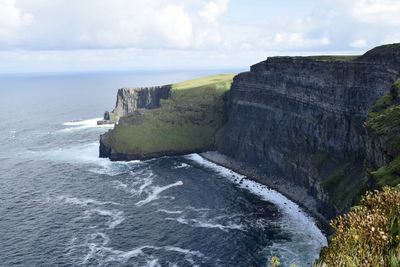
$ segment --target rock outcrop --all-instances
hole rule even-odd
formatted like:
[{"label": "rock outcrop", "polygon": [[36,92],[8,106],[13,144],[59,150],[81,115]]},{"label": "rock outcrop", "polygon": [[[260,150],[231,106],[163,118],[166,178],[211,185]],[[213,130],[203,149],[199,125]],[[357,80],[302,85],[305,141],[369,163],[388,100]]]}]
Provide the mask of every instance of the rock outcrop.
[{"label": "rock outcrop", "polygon": [[363,166],[366,153],[366,131],[364,124],[368,111],[377,99],[389,91],[391,86],[399,75],[400,65],[400,45],[390,45],[374,49],[355,60],[347,61],[336,61],[316,60],[305,57],[274,57],[252,66],[249,72],[242,73],[236,76],[230,92],[227,115],[228,119],[219,147],[221,152],[237,160],[245,162],[266,173],[280,176],[308,189],[308,193],[320,201],[320,210],[328,217],[334,216],[337,212],[348,208],[359,192],[350,192],[362,190],[363,178]]},{"label": "rock outcrop", "polygon": [[138,109],[154,109],[159,107],[161,99],[167,99],[170,97],[171,89],[171,85],[165,85],[163,86],[150,87],[134,88],[122,88],[118,90],[117,97],[116,105],[112,112],[106,111],[104,115],[104,120],[117,120],[122,117],[128,115],[132,113]]}]

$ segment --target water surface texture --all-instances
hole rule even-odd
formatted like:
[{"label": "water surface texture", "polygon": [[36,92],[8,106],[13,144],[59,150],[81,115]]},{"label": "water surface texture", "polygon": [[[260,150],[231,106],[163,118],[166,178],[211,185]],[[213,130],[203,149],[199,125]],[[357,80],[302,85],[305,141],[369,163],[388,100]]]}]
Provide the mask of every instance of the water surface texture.
[{"label": "water surface texture", "polygon": [[211,73],[210,72],[160,72],[48,74],[0,76],[0,137],[0,266],[265,266],[272,255],[277,255],[285,266],[293,262],[300,266],[309,266],[318,255],[320,248],[327,241],[310,218],[293,203],[277,193],[250,181],[239,175],[204,160],[195,154],[179,157],[168,157],[141,162],[113,162],[98,158],[98,139],[100,134],[108,130],[111,126],[96,126],[96,119],[115,105],[116,88],[130,85],[143,86],[171,83]]}]

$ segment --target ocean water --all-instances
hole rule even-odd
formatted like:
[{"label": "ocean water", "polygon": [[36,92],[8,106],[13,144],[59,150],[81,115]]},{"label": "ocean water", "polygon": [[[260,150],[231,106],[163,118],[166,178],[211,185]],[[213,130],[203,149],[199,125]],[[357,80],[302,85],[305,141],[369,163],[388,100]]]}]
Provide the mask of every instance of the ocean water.
[{"label": "ocean water", "polygon": [[204,160],[196,154],[178,157],[166,157],[147,161],[113,162],[98,158],[98,137],[112,126],[96,126],[96,119],[101,117],[104,111],[114,106],[117,87],[166,84],[217,72],[185,71],[143,72],[1,75],[0,80],[0,214],[0,266],[266,266],[270,256],[278,256],[285,267],[293,262],[300,266],[310,266],[327,240],[310,217],[296,205],[278,193],[255,183],[229,170]]}]

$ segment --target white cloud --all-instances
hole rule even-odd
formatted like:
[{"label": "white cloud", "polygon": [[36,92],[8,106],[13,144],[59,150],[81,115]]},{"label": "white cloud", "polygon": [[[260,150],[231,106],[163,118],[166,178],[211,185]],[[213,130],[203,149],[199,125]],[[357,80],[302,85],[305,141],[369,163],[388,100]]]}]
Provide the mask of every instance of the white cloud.
[{"label": "white cloud", "polygon": [[[374,46],[390,42],[399,42],[400,12],[400,0],[312,0],[302,3],[294,1],[289,7],[279,1],[254,0],[250,6],[246,1],[212,0],[90,0],[81,1],[61,0],[0,0],[0,52],[4,60],[3,65],[18,64],[25,66],[42,65],[51,69],[57,64],[66,68],[76,64],[88,70],[90,63],[95,68],[101,66],[111,68],[129,66],[197,66],[201,64],[232,66],[240,64],[241,66],[263,60],[269,55],[279,55],[339,53],[361,53]],[[28,59],[35,63],[28,64]]]},{"label": "white cloud", "polygon": [[197,13],[207,21],[211,23],[214,23],[218,18],[218,17],[226,11],[228,6],[229,0],[214,0],[206,3],[206,5]]},{"label": "white cloud", "polygon": [[0,0],[0,40],[3,42],[7,42],[11,39],[20,39],[18,35],[21,28],[31,23],[33,18],[31,14],[21,12],[16,6],[16,0]]},{"label": "white cloud", "polygon": [[356,48],[366,48],[368,45],[366,40],[364,39],[358,39],[350,43],[350,46]]},{"label": "white cloud", "polygon": [[270,45],[272,47],[281,47],[304,48],[302,49],[307,48],[315,46],[326,46],[330,44],[331,42],[329,38],[327,37],[315,38],[317,39],[310,38],[306,38],[303,33],[300,32],[296,33],[278,32],[274,37]]},{"label": "white cloud", "polygon": [[168,6],[160,10],[157,15],[155,19],[157,21],[158,27],[160,31],[163,35],[165,39],[170,41],[174,46],[174,47],[183,48],[190,46],[192,42],[192,22],[190,17],[184,10],[181,6],[174,5],[176,6]]},{"label": "white cloud", "polygon": [[396,26],[400,25],[400,1],[396,0],[354,0],[356,1],[349,1],[352,2],[351,13],[355,19],[361,22],[371,24],[375,24],[392,26]]},{"label": "white cloud", "polygon": [[[36,21],[13,36],[8,36],[10,40],[14,39],[18,36],[25,36],[25,42],[20,44],[17,48],[26,49],[65,49],[126,48],[128,47],[178,49],[194,47],[203,49],[215,44],[216,40],[220,40],[219,17],[226,10],[229,0],[216,0],[204,2],[197,0],[149,0],[143,1],[121,0],[112,1],[106,0],[86,0],[79,3],[65,0],[52,1],[48,0],[18,0],[20,5],[28,10],[30,14],[24,14],[15,8],[15,0],[0,0],[5,6],[0,8],[0,23],[12,14],[13,27],[9,26],[7,32],[13,32],[15,28],[29,24],[33,15]],[[15,43],[10,44],[0,43],[0,49],[15,48]],[[1,16],[3,12],[6,16]]]}]

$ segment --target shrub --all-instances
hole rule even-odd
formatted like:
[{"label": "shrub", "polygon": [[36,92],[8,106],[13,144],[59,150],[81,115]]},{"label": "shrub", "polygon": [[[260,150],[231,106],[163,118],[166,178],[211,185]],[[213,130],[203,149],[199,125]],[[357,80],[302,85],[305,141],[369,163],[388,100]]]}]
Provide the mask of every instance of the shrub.
[{"label": "shrub", "polygon": [[336,232],[331,239],[328,247],[322,250],[320,260],[316,266],[399,266],[400,258],[400,227],[399,223],[400,207],[400,188],[398,187],[384,187],[382,191],[369,192],[363,196],[359,206],[354,207],[349,213],[338,217],[330,223]]}]

